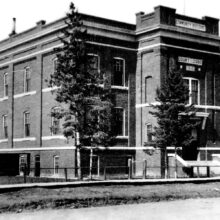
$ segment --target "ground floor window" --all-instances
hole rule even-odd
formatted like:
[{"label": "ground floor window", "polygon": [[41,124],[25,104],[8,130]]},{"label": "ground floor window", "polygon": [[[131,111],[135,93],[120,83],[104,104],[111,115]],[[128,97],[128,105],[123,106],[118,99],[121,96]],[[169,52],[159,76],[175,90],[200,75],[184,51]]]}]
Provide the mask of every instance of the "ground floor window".
[{"label": "ground floor window", "polygon": [[59,174],[59,156],[54,156],[54,173],[55,175]]}]

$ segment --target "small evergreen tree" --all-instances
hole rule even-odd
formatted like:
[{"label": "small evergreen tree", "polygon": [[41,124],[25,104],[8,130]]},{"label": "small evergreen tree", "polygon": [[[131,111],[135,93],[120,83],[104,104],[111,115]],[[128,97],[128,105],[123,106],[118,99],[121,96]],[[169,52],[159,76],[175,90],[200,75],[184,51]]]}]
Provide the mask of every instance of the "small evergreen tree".
[{"label": "small evergreen tree", "polygon": [[167,147],[171,146],[175,147],[175,152],[177,147],[181,147],[183,149],[191,144],[195,140],[192,135],[192,129],[196,128],[199,123],[191,118],[195,114],[195,110],[193,105],[187,105],[189,98],[189,91],[184,82],[181,71],[173,70],[169,71],[161,87],[156,90],[156,100],[160,104],[153,106],[154,110],[150,113],[157,118],[157,125],[154,132],[156,146],[162,150],[162,173],[164,176],[167,166]]},{"label": "small evergreen tree", "polygon": [[[111,94],[109,89],[104,86],[106,79],[102,79],[101,74],[93,68],[95,62],[93,58],[88,56],[88,45],[86,41],[90,40],[87,31],[83,25],[80,15],[75,8],[74,4],[71,3],[65,22],[67,26],[62,32],[64,36],[60,39],[63,44],[62,48],[56,49],[57,57],[57,63],[56,72],[51,75],[49,85],[59,87],[56,91],[56,102],[64,103],[66,107],[58,114],[53,117],[64,118],[64,122],[63,126],[64,130],[64,134],[67,138],[71,137],[78,141],[77,144],[77,159],[78,167],[80,167],[80,149],[84,146],[91,146],[91,159],[90,164],[92,167],[92,147],[99,145],[106,146],[112,143],[114,136],[111,129],[112,107]],[[78,175],[81,176],[80,168]]]}]

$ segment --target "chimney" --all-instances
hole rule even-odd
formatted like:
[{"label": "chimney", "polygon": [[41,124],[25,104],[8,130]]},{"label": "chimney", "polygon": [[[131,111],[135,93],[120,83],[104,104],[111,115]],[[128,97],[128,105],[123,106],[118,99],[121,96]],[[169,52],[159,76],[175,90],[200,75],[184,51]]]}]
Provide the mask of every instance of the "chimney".
[{"label": "chimney", "polygon": [[11,34],[8,35],[11,36],[12,36],[16,34],[16,18],[13,18],[13,25]]}]

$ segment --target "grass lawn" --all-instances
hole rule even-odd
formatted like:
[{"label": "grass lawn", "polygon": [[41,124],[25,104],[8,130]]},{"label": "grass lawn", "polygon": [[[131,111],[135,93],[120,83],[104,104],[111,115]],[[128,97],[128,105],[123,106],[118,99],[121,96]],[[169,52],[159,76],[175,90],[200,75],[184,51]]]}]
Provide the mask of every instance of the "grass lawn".
[{"label": "grass lawn", "polygon": [[39,188],[23,189],[18,191],[3,193],[0,194],[0,212],[19,212],[27,210],[36,210],[50,208],[78,208],[96,206],[114,205],[125,204],[140,203],[157,201],[178,199],[197,198],[216,197],[220,197],[220,182],[213,183],[193,184],[189,183],[185,184],[174,184],[154,185],[138,186],[126,185],[103,186],[83,187],[67,188],[53,189]]}]

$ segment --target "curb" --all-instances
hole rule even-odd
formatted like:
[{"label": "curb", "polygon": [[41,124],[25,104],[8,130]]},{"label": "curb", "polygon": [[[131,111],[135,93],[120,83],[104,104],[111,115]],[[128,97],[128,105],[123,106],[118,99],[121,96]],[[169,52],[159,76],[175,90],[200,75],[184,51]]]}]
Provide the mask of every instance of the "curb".
[{"label": "curb", "polygon": [[67,182],[46,183],[36,183],[16,184],[4,185],[0,185],[0,192],[7,192],[31,188],[53,188],[74,187],[78,187],[95,186],[116,185],[147,185],[168,184],[173,184],[198,183],[196,184],[215,182],[220,182],[220,177],[215,177],[211,178],[197,178],[177,179],[145,179],[133,180],[135,179],[127,180],[115,180],[95,181],[87,181]]}]

